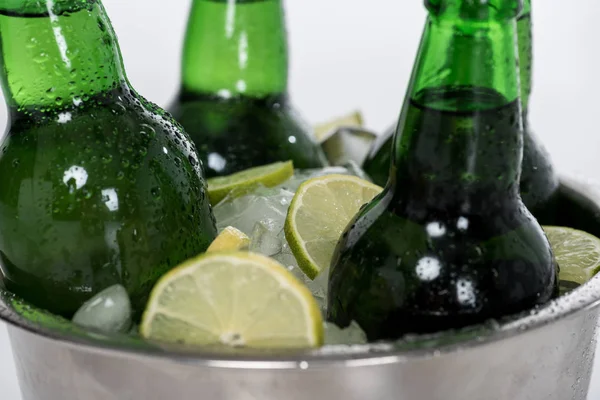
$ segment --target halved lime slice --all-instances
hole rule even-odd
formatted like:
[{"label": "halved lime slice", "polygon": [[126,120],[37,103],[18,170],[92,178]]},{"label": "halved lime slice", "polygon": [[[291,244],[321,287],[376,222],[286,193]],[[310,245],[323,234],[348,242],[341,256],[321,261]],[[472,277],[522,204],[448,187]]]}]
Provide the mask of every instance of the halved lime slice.
[{"label": "halved lime slice", "polygon": [[279,162],[249,169],[227,176],[208,179],[208,193],[210,201],[214,205],[226,197],[229,193],[234,192],[240,196],[246,193],[256,186],[261,185],[268,187],[276,186],[288,180],[294,173],[293,161]]},{"label": "halved lime slice", "polygon": [[567,282],[573,282],[579,284],[583,284],[593,277],[600,269],[600,239],[592,235],[582,231],[564,227],[545,226],[543,228],[547,235],[560,268],[559,280]]},{"label": "halved lime slice", "polygon": [[248,248],[250,243],[249,237],[235,227],[229,226],[224,229],[215,239],[208,248],[206,252],[218,252],[231,251],[244,250]]},{"label": "halved lime slice", "polygon": [[140,332],[143,337],[154,340],[198,346],[222,344],[237,347],[266,348],[309,348],[321,346],[323,342],[323,324],[319,307],[308,289],[303,285],[284,267],[270,258],[247,252],[207,254],[188,261],[162,277],[153,290],[141,323]]},{"label": "halved lime slice", "polygon": [[369,202],[384,189],[357,177],[342,175],[328,175],[306,181],[298,189],[289,209],[285,226],[285,234],[291,249],[298,262],[299,266],[308,277],[313,279],[322,271],[328,268],[336,246],[343,232],[349,223],[356,215],[362,206]]}]

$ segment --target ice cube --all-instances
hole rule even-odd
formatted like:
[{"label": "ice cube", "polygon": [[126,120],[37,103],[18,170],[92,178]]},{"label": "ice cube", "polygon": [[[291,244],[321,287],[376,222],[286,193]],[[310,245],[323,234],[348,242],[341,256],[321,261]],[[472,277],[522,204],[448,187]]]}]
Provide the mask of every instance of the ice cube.
[{"label": "ice cube", "polygon": [[325,312],[327,305],[328,284],[329,273],[329,269],[323,271],[312,281],[306,274],[304,283],[309,289],[317,301],[322,311]]},{"label": "ice cube", "polygon": [[291,272],[299,279],[303,281],[304,278],[302,276],[303,272],[299,270],[297,266],[297,262],[293,254],[280,253],[271,257],[277,261],[285,267]]},{"label": "ice cube", "polygon": [[318,304],[323,314],[326,312],[328,287],[328,270],[323,272],[316,277],[315,280],[311,280],[298,266],[292,254],[291,258],[295,261],[293,265],[289,265],[281,261],[281,257],[285,257],[285,253],[282,253],[272,258],[274,258],[287,267],[290,272],[308,288]]},{"label": "ice cube", "polygon": [[348,161],[347,163],[342,166],[347,170],[349,175],[352,175],[368,181],[372,183],[372,180],[367,174],[356,162],[352,161]]},{"label": "ice cube", "polygon": [[88,328],[92,328],[109,333],[123,333],[128,331],[131,324],[131,306],[129,297],[125,288],[121,285],[117,284],[106,289],[97,294],[81,306],[74,316],[72,321],[76,324]]},{"label": "ice cube", "polygon": [[305,275],[298,267],[297,261],[292,252],[285,238],[283,231],[282,230],[278,236],[282,244],[281,251],[277,254],[271,256],[281,264],[286,267],[297,277],[302,281],[303,281]]},{"label": "ice cube", "polygon": [[250,250],[272,257],[288,269],[303,283],[307,286],[317,301],[322,311],[326,309],[329,270],[323,271],[313,281],[309,278],[298,268],[298,264],[285,238],[284,227],[288,209],[295,192],[302,182],[311,178],[332,174],[340,174],[366,177],[355,163],[350,162],[344,167],[332,167],[328,168],[296,171],[294,177],[278,187],[272,188],[260,187],[241,197],[233,195],[226,198],[215,207],[214,211],[219,232],[228,226],[233,226],[251,237]]},{"label": "ice cube", "polygon": [[297,170],[293,177],[279,186],[274,188],[258,187],[251,192],[241,197],[235,194],[227,197],[213,208],[214,213],[217,220],[217,227],[220,232],[228,226],[232,226],[250,236],[257,222],[262,222],[270,231],[277,232],[282,230],[287,216],[287,212],[295,192],[302,183],[311,178],[334,174],[352,175],[366,178],[366,176],[355,163],[349,163],[344,167],[332,167],[321,169]]},{"label": "ice cube", "polygon": [[377,139],[378,135],[372,132],[356,127],[343,127],[330,134],[327,138],[321,145],[329,161],[333,165],[342,165],[349,161],[353,161],[360,165],[364,162],[374,141]]},{"label": "ice cube", "polygon": [[324,323],[325,335],[325,345],[353,345],[366,344],[368,341],[366,335],[359,325],[354,321],[346,328],[342,329],[332,323],[328,322]]},{"label": "ice cube", "polygon": [[292,178],[280,185],[280,187],[288,190],[292,192],[296,192],[300,185],[307,180],[318,177],[328,175],[335,174],[339,174],[348,175],[348,170],[343,167],[327,167],[329,168],[318,169],[314,169],[296,170]]},{"label": "ice cube", "polygon": [[253,230],[250,240],[249,250],[258,253],[268,256],[274,256],[280,254],[282,250],[282,241],[277,237],[277,233],[269,229],[269,226],[262,222],[257,222]]},{"label": "ice cube", "polygon": [[280,188],[265,188],[264,187],[256,190],[251,193],[241,197],[228,197],[214,207],[214,213],[217,220],[217,227],[219,231],[223,230],[226,226],[232,226],[250,236],[257,222],[262,222],[270,231],[278,232],[282,230],[285,223],[288,208],[294,195],[293,192]]}]

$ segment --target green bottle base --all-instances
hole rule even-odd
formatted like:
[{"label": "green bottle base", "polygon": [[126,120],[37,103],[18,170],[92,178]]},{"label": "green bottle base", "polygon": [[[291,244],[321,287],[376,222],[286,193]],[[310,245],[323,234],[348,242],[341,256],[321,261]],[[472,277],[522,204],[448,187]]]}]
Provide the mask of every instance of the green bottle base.
[{"label": "green bottle base", "polygon": [[[523,201],[534,216],[543,225],[556,225],[557,221],[559,181],[547,152],[527,128],[524,135],[524,150],[520,188]],[[395,132],[395,127],[386,132],[375,144],[370,154],[364,163],[363,168],[368,175],[372,178],[373,182],[383,187],[387,184],[390,170],[393,139]]]}]

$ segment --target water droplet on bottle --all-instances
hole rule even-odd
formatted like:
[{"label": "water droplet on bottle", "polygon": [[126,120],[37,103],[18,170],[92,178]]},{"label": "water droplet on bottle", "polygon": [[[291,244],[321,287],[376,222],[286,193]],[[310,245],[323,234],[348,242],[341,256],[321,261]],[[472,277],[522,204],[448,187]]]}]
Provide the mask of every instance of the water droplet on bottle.
[{"label": "water droplet on bottle", "polygon": [[27,43],[26,46],[26,48],[32,49],[36,47],[38,43],[37,42],[37,38],[35,37],[31,37]]},{"label": "water droplet on bottle", "polygon": [[46,90],[46,96],[50,99],[55,99],[55,94],[56,88],[54,87],[52,87]]},{"label": "water droplet on bottle", "polygon": [[33,57],[33,59],[35,62],[40,64],[43,63],[47,62],[49,59],[48,54],[44,52],[40,52],[37,56]]}]

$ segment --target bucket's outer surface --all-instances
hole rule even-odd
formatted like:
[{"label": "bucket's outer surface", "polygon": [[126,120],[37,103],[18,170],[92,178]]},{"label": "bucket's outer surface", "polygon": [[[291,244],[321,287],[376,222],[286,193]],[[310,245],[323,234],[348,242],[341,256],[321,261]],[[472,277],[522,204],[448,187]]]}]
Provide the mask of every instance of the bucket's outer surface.
[{"label": "bucket's outer surface", "polygon": [[[527,324],[516,330],[517,323],[501,328],[495,336],[465,343],[438,351],[395,352],[349,356],[266,359],[216,359],[208,357],[182,357],[121,350],[53,338],[25,329],[0,312],[0,316],[7,321],[21,388],[24,400],[342,400],[586,400],[594,357],[596,328],[599,315],[600,277],[596,277],[584,288],[576,290],[569,300],[530,318]],[[569,200],[582,206],[587,220],[600,216],[600,202],[583,187],[568,183],[562,186]]]},{"label": "bucket's outer surface", "polygon": [[418,358],[380,358],[347,364],[302,365],[295,368],[269,368],[268,364],[243,367],[211,366],[205,363],[181,362],[159,357],[134,356],[86,349],[54,342],[39,336],[13,328],[9,330],[24,400],[171,400],[187,399],[212,400],[482,400],[586,400],[595,346],[593,342],[598,315],[597,308],[562,320],[552,325],[484,345],[437,356]]}]

